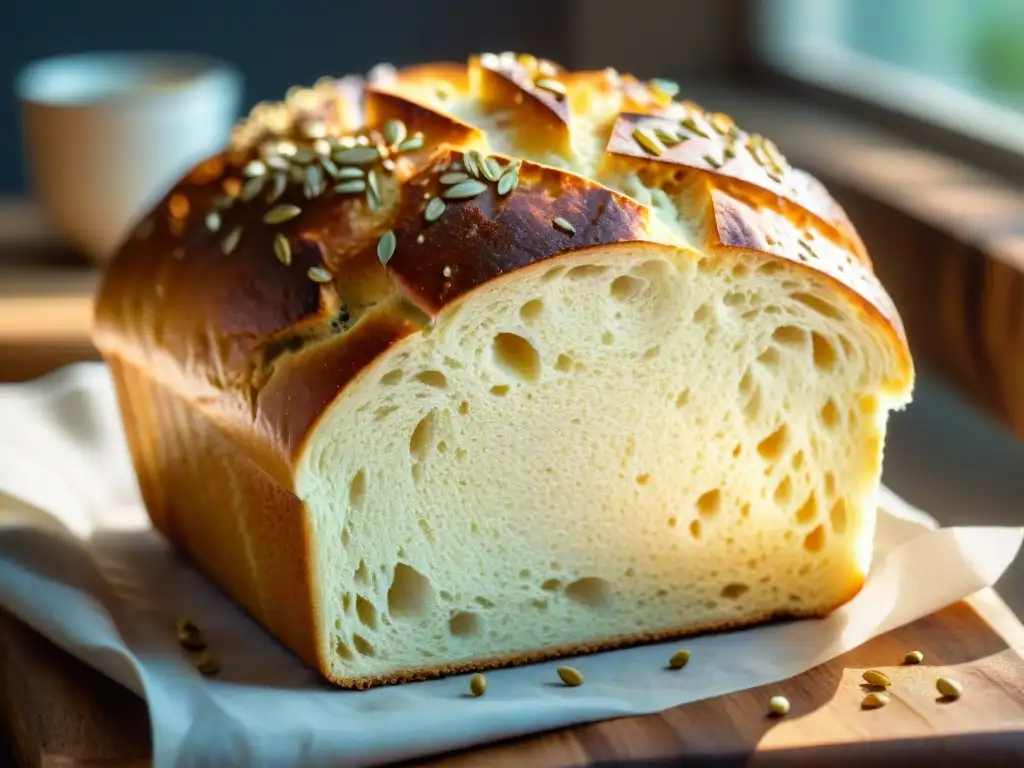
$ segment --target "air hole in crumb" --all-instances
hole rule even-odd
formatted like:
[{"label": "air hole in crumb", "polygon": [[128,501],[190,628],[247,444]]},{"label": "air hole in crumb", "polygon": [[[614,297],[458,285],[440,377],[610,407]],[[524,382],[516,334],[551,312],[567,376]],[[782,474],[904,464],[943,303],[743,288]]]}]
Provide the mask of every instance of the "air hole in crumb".
[{"label": "air hole in crumb", "polygon": [[367,599],[360,594],[356,599],[356,612],[359,619],[364,625],[372,629],[376,629],[378,625],[378,615],[375,606]]},{"label": "air hole in crumb", "polygon": [[355,634],[352,638],[356,652],[364,656],[371,657],[375,656],[375,649],[372,643],[361,635]]},{"label": "air hole in crumb", "polygon": [[791,298],[818,313],[831,319],[838,320],[843,320],[846,316],[831,303],[815,295],[801,292],[791,294]]},{"label": "air hole in crumb", "polygon": [[374,415],[374,420],[379,421],[383,420],[390,414],[398,410],[398,406],[392,405],[387,406],[383,406],[375,410]]},{"label": "air hole in crumb", "polygon": [[878,399],[873,396],[864,396],[859,399],[858,404],[859,410],[863,413],[869,415],[875,414],[878,411],[879,407]]},{"label": "air hole in crumb", "polygon": [[649,260],[635,267],[632,271],[635,274],[650,281],[655,281],[665,278],[670,272],[672,268],[668,262],[661,260]]},{"label": "air hole in crumb", "polygon": [[722,301],[728,307],[734,307],[745,302],[747,298],[745,294],[740,292],[732,291],[724,294]]},{"label": "air hole in crumb", "polygon": [[344,593],[342,597],[342,603],[343,609],[346,613],[350,611],[352,603],[352,597],[350,593]]},{"label": "air hole in crumb", "polygon": [[644,282],[634,277],[626,275],[621,275],[610,283],[610,293],[613,298],[619,301],[629,301],[641,293],[644,287]]},{"label": "air hole in crumb", "polygon": [[836,482],[834,473],[831,471],[826,471],[824,478],[826,496],[830,498],[834,496],[836,488]]},{"label": "air hole in crumb", "polygon": [[690,399],[690,393],[689,388],[685,388],[679,392],[676,398],[675,404],[677,408],[683,408],[689,403]]},{"label": "air hole in crumb", "polygon": [[845,355],[848,358],[853,358],[855,351],[854,346],[850,340],[844,335],[840,335],[839,340]]},{"label": "air hole in crumb", "polygon": [[795,518],[799,524],[808,524],[814,521],[818,515],[818,506],[815,493],[812,491],[803,505],[799,508],[795,514]]},{"label": "air hole in crumb", "polygon": [[599,265],[586,264],[573,267],[564,275],[569,279],[575,280],[596,277],[602,275],[609,270],[607,266]]},{"label": "air hole in crumb", "polygon": [[713,312],[713,308],[707,304],[701,304],[695,311],[691,320],[696,323],[703,323],[711,319]]},{"label": "air hole in crumb", "polygon": [[777,261],[766,261],[758,267],[757,271],[759,274],[768,276],[780,273],[784,268],[783,264]]},{"label": "air hole in crumb", "polygon": [[429,580],[414,568],[404,563],[398,563],[395,568],[391,586],[388,591],[388,603],[389,613],[395,617],[414,617],[423,615],[428,611],[433,600],[433,590]]},{"label": "air hole in crumb", "polygon": [[743,447],[742,443],[737,443],[734,447],[732,451],[732,458],[739,458],[742,453]]},{"label": "air hole in crumb", "polygon": [[835,367],[836,359],[836,352],[830,341],[816,332],[812,333],[813,353],[813,357],[815,365],[820,371],[830,371]]},{"label": "air hole in crumb", "polygon": [[571,371],[573,364],[572,358],[568,354],[562,353],[556,358],[555,369],[561,372],[567,372]]},{"label": "air hole in crumb", "polygon": [[810,572],[811,568],[811,564],[803,564],[798,570],[798,575],[802,576],[806,576]]},{"label": "air hole in crumb", "polygon": [[436,449],[438,453],[442,454],[446,453],[448,449],[448,444],[444,441],[439,441],[436,446]]},{"label": "air hole in crumb", "polygon": [[470,407],[468,401],[461,401],[458,407],[458,413],[463,416],[468,414]]},{"label": "air hole in crumb", "polygon": [[749,273],[749,269],[748,265],[741,263],[737,263],[732,266],[731,273],[734,278],[740,278],[745,277]]},{"label": "air hole in crumb", "polygon": [[525,580],[530,579],[532,575],[531,571],[528,569],[523,569],[519,571],[519,578]]},{"label": "air hole in crumb", "polygon": [[490,388],[489,393],[495,396],[502,397],[507,395],[510,389],[509,385],[495,385]]},{"label": "air hole in crumb", "polygon": [[423,370],[415,376],[416,380],[431,387],[439,389],[443,389],[447,388],[447,379],[445,375],[439,371],[435,370]]},{"label": "air hole in crumb", "polygon": [[779,505],[783,505],[787,504],[791,501],[792,493],[792,482],[789,476],[785,476],[777,486],[773,495],[774,502]]},{"label": "air hole in crumb", "polygon": [[788,597],[789,601],[793,603],[802,603],[802,597],[798,595],[794,594],[790,594]]},{"label": "air hole in crumb", "polygon": [[477,604],[484,608],[491,608],[495,607],[495,603],[487,598],[482,596],[478,596],[473,599]]},{"label": "air hole in crumb", "polygon": [[563,266],[559,266],[551,269],[544,273],[541,277],[542,282],[549,282],[559,278],[566,272],[566,268]]},{"label": "air hole in crumb", "polygon": [[360,468],[355,474],[349,484],[349,504],[351,508],[356,509],[362,506],[365,499],[366,486],[364,469]]},{"label": "air hole in crumb", "polygon": [[749,502],[745,502],[741,507],[740,511],[741,517],[745,519],[749,517],[751,509],[751,505]]},{"label": "air hole in crumb", "polygon": [[700,540],[702,533],[700,520],[694,519],[689,526],[689,531],[692,537],[696,540]]},{"label": "air hole in crumb", "polygon": [[381,379],[381,384],[388,385],[393,385],[398,383],[401,379],[403,375],[403,371],[399,370],[392,370],[383,375]]},{"label": "air hole in crumb", "polygon": [[789,346],[802,346],[806,344],[807,340],[807,333],[804,329],[789,325],[780,326],[772,333],[772,339],[782,344]]},{"label": "air hole in crumb", "polygon": [[747,419],[754,422],[760,415],[763,403],[763,396],[760,388],[757,388],[750,397],[744,406],[744,414]]},{"label": "air hole in crumb", "polygon": [[454,614],[449,621],[449,631],[453,636],[462,637],[468,637],[477,635],[481,632],[482,626],[482,621],[479,615],[475,613],[462,611]]},{"label": "air hole in crumb", "polygon": [[845,533],[847,521],[846,506],[845,498],[839,498],[830,510],[830,520],[832,529],[836,534],[841,535]]},{"label": "air hole in crumb", "polygon": [[530,600],[530,604],[535,608],[541,611],[546,611],[548,608],[548,601],[544,599],[535,598]]},{"label": "air hole in crumb", "polygon": [[798,450],[792,455],[791,464],[793,470],[798,471],[804,466],[805,460],[805,455],[802,450]]},{"label": "air hole in crumb", "polygon": [[818,524],[805,538],[803,544],[804,548],[809,552],[815,553],[821,550],[825,543],[826,534],[824,525]]},{"label": "air hole in crumb", "polygon": [[612,593],[612,585],[604,579],[597,577],[586,577],[575,581],[567,585],[565,589],[565,595],[572,600],[591,607],[599,607],[606,604]]},{"label": "air hole in crumb", "polygon": [[495,336],[493,343],[493,351],[495,362],[507,375],[527,381],[535,381],[539,376],[541,366],[539,353],[529,341],[523,337],[512,333],[500,333]]},{"label": "air hole in crumb", "polygon": [[788,430],[787,426],[783,424],[759,443],[757,447],[758,453],[765,459],[771,461],[777,460],[781,455],[785,448],[788,441]]},{"label": "air hole in crumb", "polygon": [[738,390],[740,394],[745,396],[750,394],[753,390],[755,386],[755,381],[752,373],[749,368],[744,373],[739,382],[738,386]]},{"label": "air hole in crumb", "polygon": [[547,579],[542,583],[541,588],[546,591],[557,591],[561,586],[561,581],[558,579]]},{"label": "air hole in crumb", "polygon": [[643,358],[645,360],[651,360],[657,357],[660,353],[660,346],[656,345],[644,351]]},{"label": "air hole in crumb", "polygon": [[698,499],[696,503],[697,510],[702,517],[707,518],[716,516],[721,510],[722,495],[721,490],[716,488],[703,493]]},{"label": "air hole in crumb", "polygon": [[635,569],[631,568],[628,568],[625,572],[625,576],[628,578],[633,578],[635,575]]},{"label": "air hole in crumb", "polygon": [[830,430],[834,430],[839,426],[841,418],[839,410],[834,401],[830,398],[821,409],[820,414],[823,425]]},{"label": "air hole in crumb", "polygon": [[336,644],[336,652],[340,658],[348,660],[354,658],[351,650],[346,642],[342,640],[338,640]]},{"label": "air hole in crumb", "polygon": [[642,486],[647,484],[650,480],[650,476],[647,472],[636,476],[635,481],[637,484]]},{"label": "air hole in crumb", "polygon": [[422,459],[432,441],[436,411],[432,410],[418,422],[411,435],[409,448],[410,452],[414,459],[418,460]]},{"label": "air hole in crumb", "polygon": [[762,364],[771,369],[773,369],[777,367],[780,361],[780,356],[778,348],[773,346],[769,346],[758,356],[757,360]]},{"label": "air hole in crumb", "polygon": [[441,599],[447,602],[451,602],[454,598],[454,597],[449,591],[445,590],[440,590],[438,594]]},{"label": "air hole in crumb", "polygon": [[676,527],[677,523],[677,518],[673,516],[669,518],[668,523],[668,527],[672,528]]},{"label": "air hole in crumb", "polygon": [[606,345],[610,345],[614,343],[614,336],[611,332],[606,330],[602,333],[601,338],[602,344]]},{"label": "air hole in crumb", "polygon": [[708,599],[703,602],[705,608],[709,610],[713,610],[717,608],[719,603],[712,599]]},{"label": "air hole in crumb", "polygon": [[520,317],[525,321],[530,321],[538,317],[543,312],[543,302],[539,299],[533,299],[523,304],[520,310]]},{"label": "air hole in crumb", "polygon": [[721,591],[720,596],[729,599],[736,599],[740,597],[749,590],[749,586],[742,583],[735,582],[726,585]]},{"label": "air hole in crumb", "polygon": [[712,259],[708,257],[704,257],[698,261],[697,266],[699,271],[705,274],[713,274],[718,271],[719,265],[715,263],[712,263]]},{"label": "air hole in crumb", "polygon": [[369,584],[369,571],[364,561],[361,560],[354,574],[354,579],[357,584],[364,585]]}]

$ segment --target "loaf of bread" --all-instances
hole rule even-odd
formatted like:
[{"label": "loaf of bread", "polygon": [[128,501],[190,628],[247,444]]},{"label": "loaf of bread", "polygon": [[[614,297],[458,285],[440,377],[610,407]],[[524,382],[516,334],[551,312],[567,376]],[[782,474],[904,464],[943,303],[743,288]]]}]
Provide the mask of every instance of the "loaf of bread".
[{"label": "loaf of bread", "polygon": [[675,84],[604,72],[571,72],[528,55],[484,54],[462,64],[379,71],[373,80],[326,80],[254,109],[222,153],[195,167],[139,224],[108,269],[97,303],[95,339],[113,373],[141,490],[155,527],[278,638],[336,685],[356,688],[514,664],[790,617],[824,616],[859,592],[870,564],[886,418],[910,399],[914,371],[900,320],[847,216],[810,175],[790,167],[770,140],[741,130],[730,118],[675,99]]}]

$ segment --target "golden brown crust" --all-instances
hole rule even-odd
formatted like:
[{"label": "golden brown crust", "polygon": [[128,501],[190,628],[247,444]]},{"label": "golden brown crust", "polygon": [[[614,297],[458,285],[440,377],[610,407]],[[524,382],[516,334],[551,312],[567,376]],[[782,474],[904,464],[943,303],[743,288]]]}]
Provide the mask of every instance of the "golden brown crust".
[{"label": "golden brown crust", "polygon": [[[895,362],[890,383],[897,392],[908,388],[914,372],[898,314],[874,276],[863,246],[842,210],[813,178],[789,166],[769,141],[739,130],[728,118],[673,99],[665,87],[611,71],[573,73],[528,55],[473,57],[468,65],[435,64],[398,71],[380,69],[372,79],[326,80],[293,92],[283,104],[263,104],[237,129],[226,151],[197,165],[153,209],[109,265],[96,305],[95,341],[114,369],[133,453],[153,522],[306,659],[315,662],[314,607],[309,602],[287,609],[288,591],[309,593],[308,572],[293,572],[269,590],[260,586],[261,572],[285,570],[268,534],[262,554],[253,554],[251,530],[271,532],[284,525],[289,555],[308,565],[304,510],[294,495],[296,462],[314,426],[349,383],[393,345],[422,330],[446,306],[502,276],[589,247],[643,243],[686,251],[693,257],[773,259],[785,268],[820,273],[835,287],[836,301],[854,308],[890,338]],[[168,496],[168,478],[176,476],[171,455],[152,443],[176,423],[193,420],[218,436],[201,450],[235,450],[244,461],[238,472],[275,498],[253,521],[224,519],[217,531],[251,543],[220,560],[203,542],[202,526]],[[652,204],[654,192],[673,201],[692,231],[684,238]],[[147,401],[150,390],[166,393],[173,407]],[[457,176],[470,176],[469,191],[456,195]],[[638,128],[658,143],[637,140]]]}]

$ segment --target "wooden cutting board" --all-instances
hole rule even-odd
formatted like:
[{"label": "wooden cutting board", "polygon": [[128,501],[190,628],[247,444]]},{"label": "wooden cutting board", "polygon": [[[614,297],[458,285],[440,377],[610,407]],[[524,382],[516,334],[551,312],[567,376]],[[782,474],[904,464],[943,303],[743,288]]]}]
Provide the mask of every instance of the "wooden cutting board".
[{"label": "wooden cutting board", "polygon": [[[1024,765],[1024,627],[994,592],[987,589],[968,600],[884,636],[790,680],[641,717],[623,718],[539,735],[422,761],[420,765],[476,766],[657,765],[865,765],[869,760],[884,765]],[[132,694],[72,658],[0,610],[0,723],[18,765],[56,768],[148,765],[150,747],[146,706]],[[861,711],[861,673],[869,667],[884,670],[893,680],[890,705],[877,711]],[[940,701],[933,682],[944,674],[963,682],[964,696],[955,702]],[[787,696],[793,708],[786,718],[767,717],[767,700],[778,693]],[[914,649],[924,652],[925,664],[912,667],[898,665],[907,652]]]}]

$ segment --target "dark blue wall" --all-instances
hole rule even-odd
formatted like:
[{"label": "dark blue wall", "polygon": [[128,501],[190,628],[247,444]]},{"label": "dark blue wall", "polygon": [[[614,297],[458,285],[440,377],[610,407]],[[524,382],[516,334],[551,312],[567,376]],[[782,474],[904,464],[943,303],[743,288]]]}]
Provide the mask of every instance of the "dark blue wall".
[{"label": "dark blue wall", "polygon": [[280,98],[289,85],[310,83],[322,75],[365,71],[380,60],[399,64],[438,59],[459,60],[478,50],[526,50],[560,60],[567,60],[569,43],[565,0],[445,0],[441,2],[426,0],[206,0],[174,0],[170,3],[139,0],[0,0],[0,78],[7,89],[0,103],[0,194],[21,192],[27,187],[21,158],[19,110],[11,85],[16,72],[30,60],[51,55],[99,49],[190,50],[219,57],[238,65],[246,79],[245,105],[267,98]]}]

